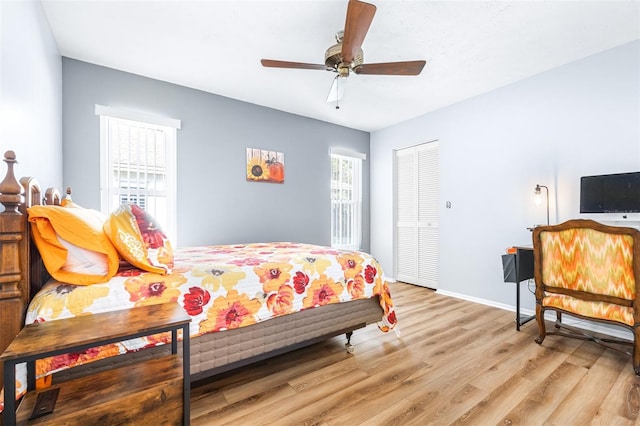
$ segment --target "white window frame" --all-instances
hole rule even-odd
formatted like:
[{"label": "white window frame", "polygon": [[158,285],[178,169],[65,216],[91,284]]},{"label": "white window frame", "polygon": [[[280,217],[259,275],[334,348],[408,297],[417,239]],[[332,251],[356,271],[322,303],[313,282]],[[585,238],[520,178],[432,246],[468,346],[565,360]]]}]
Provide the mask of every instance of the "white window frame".
[{"label": "white window frame", "polygon": [[[362,163],[366,158],[366,154],[353,151],[341,148],[332,148],[330,152],[331,166],[331,233],[331,246],[335,248],[357,250],[361,249],[362,235]],[[333,180],[333,158],[343,161],[348,161],[352,162],[352,169],[351,186],[344,189],[349,189],[352,195],[351,199],[334,199],[334,189],[344,188],[341,184]],[[353,213],[350,217],[350,223],[346,224],[347,230],[345,235],[340,235],[340,239],[338,242],[334,237],[336,236],[335,227],[344,228],[345,224],[341,223],[337,225],[335,212],[336,204],[342,204],[351,205]]]},{"label": "white window frame", "polygon": [[139,188],[135,196],[156,195],[160,194],[166,197],[166,223],[161,223],[162,228],[174,246],[177,246],[177,162],[176,158],[177,144],[177,130],[181,128],[181,121],[174,119],[139,112],[99,105],[95,105],[95,114],[100,117],[100,174],[101,210],[104,214],[108,214],[116,208],[112,201],[114,195],[118,195],[119,191],[111,186],[111,178],[113,158],[109,138],[109,126],[110,120],[123,120],[130,121],[134,125],[150,128],[163,133],[165,138],[165,190],[161,191]]}]

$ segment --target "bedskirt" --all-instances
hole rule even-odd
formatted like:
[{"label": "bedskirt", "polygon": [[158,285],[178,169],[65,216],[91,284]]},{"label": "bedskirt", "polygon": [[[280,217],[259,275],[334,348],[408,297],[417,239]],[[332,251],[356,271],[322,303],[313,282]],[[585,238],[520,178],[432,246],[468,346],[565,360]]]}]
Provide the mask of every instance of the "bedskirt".
[{"label": "bedskirt", "polygon": [[[275,318],[249,326],[200,336],[190,339],[190,362],[192,382],[203,379],[280,354],[316,343],[341,334],[379,322],[382,311],[378,297],[362,299],[344,303],[328,305]],[[152,358],[169,351],[168,345],[163,345],[100,360],[71,369],[67,369],[54,374],[53,383],[66,380]]]}]

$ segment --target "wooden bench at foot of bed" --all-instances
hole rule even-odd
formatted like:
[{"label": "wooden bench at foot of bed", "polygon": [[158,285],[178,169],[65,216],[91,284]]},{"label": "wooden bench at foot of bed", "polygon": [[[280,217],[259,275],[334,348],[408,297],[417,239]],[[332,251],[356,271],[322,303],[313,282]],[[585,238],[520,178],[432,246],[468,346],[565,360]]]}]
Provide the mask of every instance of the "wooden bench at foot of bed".
[{"label": "wooden bench at foot of bed", "polygon": [[[176,302],[139,307],[81,317],[73,317],[25,326],[1,356],[6,368],[5,375],[5,409],[2,416],[4,425],[23,424],[126,424],[130,423],[189,424],[190,381],[188,359],[184,361],[178,351],[178,329],[187,337],[182,341],[183,353],[188,353],[189,346],[188,329],[191,319]],[[44,390],[35,390],[35,360],[62,353],[70,353],[113,342],[165,332],[171,332],[171,353],[165,356],[68,381]],[[13,390],[15,365],[25,361],[30,371],[28,389],[16,415],[13,398],[9,395]]]}]

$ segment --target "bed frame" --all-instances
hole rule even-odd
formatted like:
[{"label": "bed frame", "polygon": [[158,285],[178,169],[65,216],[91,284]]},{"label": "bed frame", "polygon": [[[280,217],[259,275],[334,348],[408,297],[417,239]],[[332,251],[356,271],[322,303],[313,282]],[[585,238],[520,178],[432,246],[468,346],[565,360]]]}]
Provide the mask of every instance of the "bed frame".
[{"label": "bed frame", "polygon": [[[383,313],[377,297],[304,310],[297,313],[275,318],[243,328],[208,334],[191,339],[191,376],[192,382],[283,353],[316,343],[341,334],[347,334],[347,350],[351,353],[350,336],[354,330],[379,321]],[[13,174],[17,155],[12,151],[6,151],[3,161],[7,164],[7,172],[0,186],[0,202],[4,207],[4,211],[0,212],[0,353],[4,351],[23,326],[26,310],[32,297],[50,278],[31,239],[26,210],[30,206],[40,204],[60,204],[60,192],[50,188],[43,195],[36,179],[23,177],[19,183]],[[86,366],[92,373],[102,369],[112,368],[114,363],[131,362],[154,355],[168,348],[159,347],[105,360],[99,361]],[[78,368],[58,375],[58,379],[67,379],[73,376]],[[2,383],[2,368],[0,368],[0,383]]]}]

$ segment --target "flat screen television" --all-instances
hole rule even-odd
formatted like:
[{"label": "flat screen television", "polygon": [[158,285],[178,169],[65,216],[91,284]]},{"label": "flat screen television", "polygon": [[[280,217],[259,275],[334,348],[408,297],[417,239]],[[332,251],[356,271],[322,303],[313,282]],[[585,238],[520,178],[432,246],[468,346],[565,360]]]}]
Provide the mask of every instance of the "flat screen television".
[{"label": "flat screen television", "polygon": [[588,176],[581,177],[580,196],[580,213],[635,213],[640,212],[640,172],[632,172],[628,173],[623,173],[602,175]]}]

